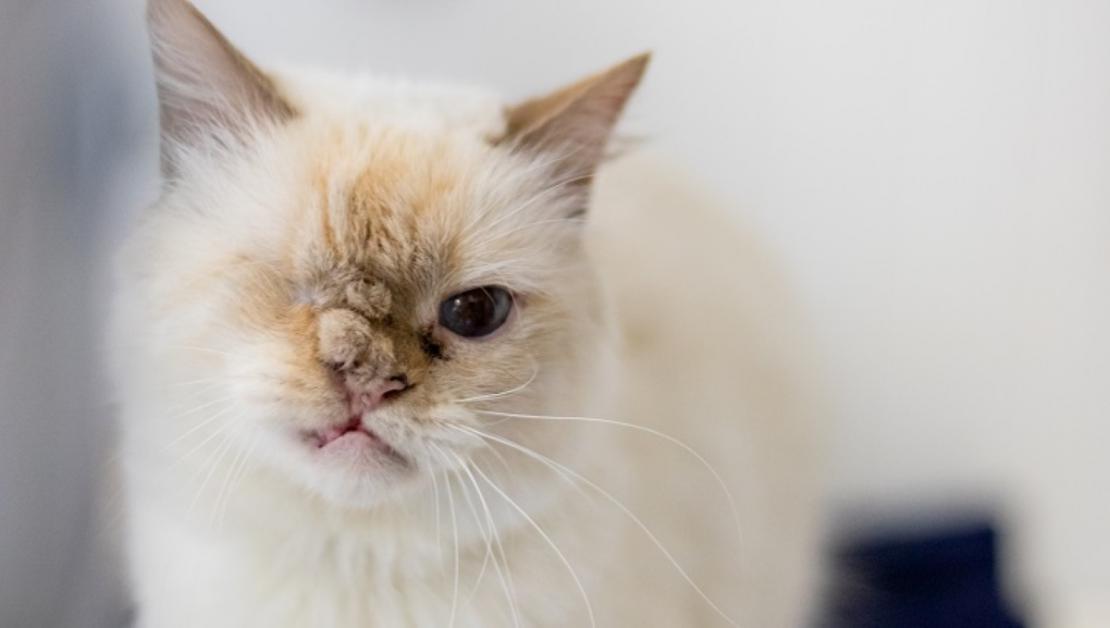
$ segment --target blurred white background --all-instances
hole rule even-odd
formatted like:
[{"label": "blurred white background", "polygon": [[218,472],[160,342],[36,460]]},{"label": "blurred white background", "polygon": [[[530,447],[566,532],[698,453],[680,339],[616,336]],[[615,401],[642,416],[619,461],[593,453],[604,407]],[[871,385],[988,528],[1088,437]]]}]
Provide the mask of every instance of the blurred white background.
[{"label": "blurred white background", "polygon": [[[197,4],[237,43],[264,66],[284,62],[486,84],[515,98],[546,89],[648,48],[657,53],[646,84],[632,108],[624,130],[649,137],[650,148],[679,160],[736,212],[737,219],[764,237],[794,284],[819,341],[832,404],[821,418],[831,444],[826,476],[832,510],[853,523],[985,505],[1007,515],[1011,583],[1017,599],[1045,626],[1110,626],[1110,455],[1110,110],[1110,2],[1080,0],[891,2],[887,0],[767,0],[658,2],[575,0],[541,3],[504,0],[198,0]],[[140,1],[0,0],[0,523],[0,626],[108,626],[103,565],[87,550],[98,461],[108,440],[109,411],[97,348],[107,286],[102,265],[128,218],[154,197],[157,173],[154,102]]]}]

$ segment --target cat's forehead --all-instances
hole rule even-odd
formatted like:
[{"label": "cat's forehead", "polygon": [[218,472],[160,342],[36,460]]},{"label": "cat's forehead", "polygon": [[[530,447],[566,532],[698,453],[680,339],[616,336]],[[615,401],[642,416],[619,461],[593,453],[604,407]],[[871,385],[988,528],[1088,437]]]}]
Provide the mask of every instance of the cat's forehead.
[{"label": "cat's forehead", "polygon": [[[544,177],[535,156],[521,155],[490,139],[505,133],[505,109],[496,97],[474,90],[413,86],[374,80],[354,81],[318,77],[287,84],[302,115],[278,133],[272,146],[273,164],[251,172],[268,201],[262,205],[287,207],[291,219],[269,249],[280,258],[293,261],[298,277],[320,279],[347,276],[347,269],[357,269],[356,275],[384,280],[392,289],[418,284],[433,292],[489,283],[534,286],[556,264],[554,244],[569,232],[551,218],[568,214]],[[265,221],[267,209],[250,220]],[[273,172],[283,173],[284,180],[274,180]]]},{"label": "cat's forehead", "polygon": [[[532,235],[522,224],[538,220],[545,206],[529,202],[542,187],[529,168],[530,163],[467,130],[440,131],[373,121],[357,117],[308,120],[299,147],[311,146],[305,163],[308,199],[297,210],[295,256],[304,275],[318,278],[347,276],[337,269],[360,269],[358,274],[382,279],[394,289],[417,283],[432,291],[453,289],[494,278],[481,274],[495,262],[518,257],[521,247],[536,250],[523,241]],[[517,208],[528,205],[531,211],[513,212]]]},{"label": "cat's forehead", "polygon": [[318,172],[312,178],[312,201],[308,205],[305,218],[310,226],[303,232],[311,237],[312,264],[361,268],[396,278],[430,265],[441,266],[448,265],[457,246],[462,214],[469,212],[469,186],[463,171],[449,146],[430,138],[388,129],[362,132],[345,129],[346,136],[311,165]]},{"label": "cat's forehead", "polygon": [[376,79],[338,79],[326,76],[309,76],[295,82],[303,114],[302,131],[293,140],[293,147],[313,147],[308,151],[315,190],[330,206],[341,204],[350,218],[390,220],[407,218],[412,227],[423,218],[442,220],[483,201],[482,195],[512,195],[518,182],[508,173],[523,164],[493,143],[504,134],[507,122],[503,105],[492,94],[471,88],[420,85]]}]

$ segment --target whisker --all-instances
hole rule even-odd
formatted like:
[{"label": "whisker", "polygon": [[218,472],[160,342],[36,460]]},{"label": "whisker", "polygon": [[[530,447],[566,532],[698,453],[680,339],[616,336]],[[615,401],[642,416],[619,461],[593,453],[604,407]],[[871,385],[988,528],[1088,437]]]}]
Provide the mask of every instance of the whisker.
[{"label": "whisker", "polygon": [[467,403],[500,398],[512,395],[521,391],[534,382],[538,375],[539,369],[538,365],[533,359],[533,370],[531,375],[527,381],[522,384],[508,390],[496,393],[480,395],[456,400],[452,403]]},{"label": "whisker", "polygon": [[253,454],[260,439],[260,432],[255,429],[255,434],[248,447],[237,475],[234,480],[234,484],[229,490],[229,496],[231,491],[238,490],[239,486],[247,474],[248,470],[249,459]]},{"label": "whisker", "polygon": [[[191,513],[199,501],[204,491],[215,472],[219,468],[219,463],[230,449],[232,440],[230,437],[224,436],[220,443],[212,452],[201,469],[207,468],[208,470],[203,480],[194,495],[186,512]],[[211,463],[207,463],[209,459]]]},{"label": "whisker", "polygon": [[232,426],[232,422],[228,422],[216,429],[203,440],[181,456],[182,460],[189,458],[202,449],[209,442],[216,437],[226,432]]},{"label": "whisker", "polygon": [[736,501],[726,482],[708,460],[690,445],[675,437],[650,427],[610,419],[587,417],[557,416],[512,413],[484,410],[474,410],[480,414],[528,420],[538,420],[578,422],[601,424],[626,428],[652,435],[662,439],[682,449],[698,461],[705,470],[709,472],[726,498],[736,530],[738,543],[737,550],[742,546],[743,530]]},{"label": "whisker", "polygon": [[192,407],[166,419],[166,421],[175,421],[222,402],[227,402],[233,399],[234,395],[226,395]]},{"label": "whisker", "polygon": [[591,628],[597,628],[596,620],[590,599],[578,575],[566,557],[543,528],[521,507],[488,477],[476,464],[473,469],[486,483],[536,530],[548,545],[555,553],[574,581],[585,604]]},{"label": "whisker", "polygon": [[225,493],[229,484],[231,477],[239,463],[240,458],[245,452],[245,450],[241,450],[232,456],[231,464],[227,466],[223,481],[217,493],[210,517],[210,522],[218,529],[222,524],[222,515]]},{"label": "whisker", "polygon": [[[473,501],[460,473],[457,468],[452,468],[452,474],[458,481],[466,502],[474,521],[478,528],[482,538],[486,545],[486,549],[481,566],[470,591],[466,598],[468,602],[473,599],[473,597],[479,589],[484,576],[487,570],[490,559],[493,554],[490,532],[483,526]],[[452,453],[453,457],[459,457]]]},{"label": "whisker", "polygon": [[[451,428],[484,440],[495,437],[489,433],[466,426],[454,425],[450,425]],[[562,480],[584,497],[589,499],[589,496],[583,491],[581,486],[577,483],[568,475],[556,469],[556,472]],[[487,450],[497,457],[506,470],[510,469],[507,462],[496,448],[490,447],[486,442]],[[525,451],[522,444],[518,451],[530,456],[533,454],[540,455],[532,450]]]},{"label": "whisker", "polygon": [[496,527],[492,513],[476,479],[469,466],[458,454],[453,454],[468,477],[476,492],[481,503],[493,541],[496,546],[501,562],[504,566],[504,572],[495,557],[493,561],[494,567],[499,577],[510,608],[510,613],[513,620],[514,628],[519,628],[519,612],[516,605],[515,585],[512,580],[505,551]]},{"label": "whisker", "polygon": [[249,449],[242,449],[233,460],[226,474],[225,479],[217,496],[215,510],[217,513],[216,522],[217,528],[222,527],[231,496],[231,487],[233,479],[239,474],[240,466],[245,470],[247,458],[253,450],[254,446],[257,443],[258,437],[257,431],[252,439]]},{"label": "whisker", "polygon": [[[508,570],[508,562],[505,556],[505,549],[501,542],[501,538],[497,534],[492,512],[486,501],[481,489],[470,468],[461,455],[450,452],[470,481],[481,503],[486,519],[486,528],[481,527],[486,546],[486,554],[482,561],[482,566],[475,581],[474,586],[467,598],[472,600],[480,585],[488,564],[492,562],[505,594],[513,620],[513,626],[519,626],[517,616],[515,587],[509,590],[510,581],[506,581],[502,568],[493,552],[495,544],[499,555],[505,564],[505,569]],[[466,501],[470,508],[477,524],[478,515],[467,489],[466,496]],[[455,476],[459,478],[462,485],[462,478],[456,470]]]},{"label": "whisker", "polygon": [[[455,504],[452,490],[449,479],[445,477],[448,499],[448,503],[451,514],[454,544],[454,580],[450,616],[448,628],[454,628],[457,614],[460,574],[459,537]],[[444,458],[444,462],[448,462],[439,448],[434,445],[429,443],[437,452],[440,456]]]},{"label": "whisker", "polygon": [[228,401],[228,405],[193,426],[167,444],[168,449],[179,443],[198,431],[207,426],[222,416],[226,414],[235,408],[236,404],[234,400],[223,399],[222,401]]},{"label": "whisker", "polygon": [[437,556],[442,556],[442,540],[440,522],[440,496],[439,483],[437,478],[438,472],[434,470],[430,473],[433,485],[433,495],[435,518],[436,534],[437,552]]},{"label": "whisker", "polygon": [[506,439],[469,428],[463,429],[474,434],[514,449],[544,464],[558,473],[567,474],[590,487],[597,492],[620,510],[641,529],[671,564],[686,582],[718,615],[732,626],[739,628],[738,624],[719,607],[693,580],[664,545],[643,521],[622,502],[597,484],[572,469],[528,448]]},{"label": "whisker", "polygon": [[501,467],[506,473],[508,477],[512,477],[513,471],[507,460],[505,458],[500,451],[487,445],[485,450],[495,457]]}]

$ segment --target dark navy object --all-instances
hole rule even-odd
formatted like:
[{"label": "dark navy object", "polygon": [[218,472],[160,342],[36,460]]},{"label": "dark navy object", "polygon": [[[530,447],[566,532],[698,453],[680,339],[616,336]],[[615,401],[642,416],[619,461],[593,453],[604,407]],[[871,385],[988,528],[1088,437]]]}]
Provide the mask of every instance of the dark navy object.
[{"label": "dark navy object", "polygon": [[834,602],[834,608],[825,625],[834,628],[1022,628],[1023,624],[1007,609],[1001,595],[998,578],[996,533],[989,524],[975,524],[911,534],[889,534],[861,539],[848,544],[839,554],[840,577],[849,583]]}]

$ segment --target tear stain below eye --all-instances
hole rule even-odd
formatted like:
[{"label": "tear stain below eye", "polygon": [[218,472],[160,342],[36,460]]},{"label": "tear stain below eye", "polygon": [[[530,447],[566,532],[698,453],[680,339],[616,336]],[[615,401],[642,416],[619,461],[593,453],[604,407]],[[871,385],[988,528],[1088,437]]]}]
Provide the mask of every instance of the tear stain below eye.
[{"label": "tear stain below eye", "polygon": [[432,359],[443,360],[449,359],[445,355],[441,344],[434,339],[430,331],[423,331],[419,337],[422,350]]}]

